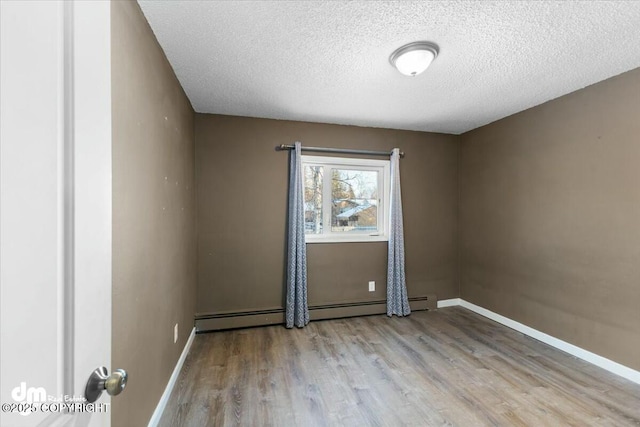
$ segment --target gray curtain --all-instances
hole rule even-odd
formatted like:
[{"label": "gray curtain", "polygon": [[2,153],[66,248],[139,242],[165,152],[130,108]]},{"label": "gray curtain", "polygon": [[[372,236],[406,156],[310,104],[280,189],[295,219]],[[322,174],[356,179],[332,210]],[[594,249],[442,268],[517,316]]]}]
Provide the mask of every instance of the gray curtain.
[{"label": "gray curtain", "polygon": [[387,315],[407,316],[411,313],[408,300],[405,277],[405,263],[404,240],[402,210],[401,192],[399,166],[399,160],[400,156],[398,148],[394,148],[391,157],[391,167],[390,171],[391,179],[390,188],[391,192],[390,197],[390,225],[388,247],[387,293]]},{"label": "gray curtain", "polygon": [[295,325],[300,328],[304,327],[309,321],[309,314],[307,302],[307,277],[306,254],[304,220],[304,197],[303,176],[301,154],[301,142],[295,142],[295,147],[290,154],[290,169],[288,215],[288,256],[286,306],[285,311],[287,328],[291,328]]}]

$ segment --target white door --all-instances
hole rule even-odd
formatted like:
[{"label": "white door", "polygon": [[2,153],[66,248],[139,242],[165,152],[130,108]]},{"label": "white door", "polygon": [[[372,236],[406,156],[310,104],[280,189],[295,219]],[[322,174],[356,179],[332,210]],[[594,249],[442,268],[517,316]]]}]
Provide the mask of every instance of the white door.
[{"label": "white door", "polygon": [[79,426],[108,426],[110,422],[110,398],[105,392],[94,405],[81,405],[87,380],[92,371],[101,366],[110,367],[111,339],[111,92],[110,69],[110,2],[45,1],[0,1],[0,128],[0,276],[1,380],[2,426],[70,425]]}]

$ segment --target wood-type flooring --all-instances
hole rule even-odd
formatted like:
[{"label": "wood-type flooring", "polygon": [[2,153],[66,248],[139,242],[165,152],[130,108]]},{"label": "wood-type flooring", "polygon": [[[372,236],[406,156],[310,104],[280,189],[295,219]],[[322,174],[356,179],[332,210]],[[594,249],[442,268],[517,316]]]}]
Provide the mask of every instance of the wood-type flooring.
[{"label": "wood-type flooring", "polygon": [[415,312],[404,318],[389,318],[383,315],[312,322],[305,328],[288,330],[281,326],[274,326],[197,334],[160,423],[161,427],[192,426],[302,426],[640,426],[640,386],[460,307],[451,307],[432,311]]}]

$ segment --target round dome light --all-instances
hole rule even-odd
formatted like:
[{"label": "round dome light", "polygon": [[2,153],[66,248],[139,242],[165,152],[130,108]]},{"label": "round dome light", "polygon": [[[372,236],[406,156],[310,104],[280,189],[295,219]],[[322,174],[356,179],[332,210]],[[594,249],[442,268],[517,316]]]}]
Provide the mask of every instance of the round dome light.
[{"label": "round dome light", "polygon": [[402,74],[413,77],[425,71],[438,54],[438,48],[436,44],[422,41],[418,41],[402,46],[392,53],[389,59],[390,63]]}]

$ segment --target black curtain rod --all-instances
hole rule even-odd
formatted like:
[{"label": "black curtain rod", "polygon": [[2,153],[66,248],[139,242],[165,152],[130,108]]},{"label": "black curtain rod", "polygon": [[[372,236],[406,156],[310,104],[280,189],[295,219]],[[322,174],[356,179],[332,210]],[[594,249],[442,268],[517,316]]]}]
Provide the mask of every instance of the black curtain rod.
[{"label": "black curtain rod", "polygon": [[[335,153],[350,154],[373,155],[378,156],[389,156],[393,153],[385,151],[364,150],[348,149],[331,148],[317,147],[301,146],[302,151]],[[281,151],[294,149],[296,147],[293,145],[282,144],[278,146],[277,145],[276,150]],[[401,159],[405,154],[401,150],[400,155]]]}]

